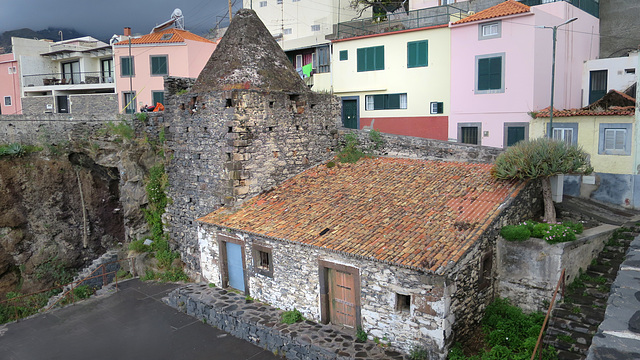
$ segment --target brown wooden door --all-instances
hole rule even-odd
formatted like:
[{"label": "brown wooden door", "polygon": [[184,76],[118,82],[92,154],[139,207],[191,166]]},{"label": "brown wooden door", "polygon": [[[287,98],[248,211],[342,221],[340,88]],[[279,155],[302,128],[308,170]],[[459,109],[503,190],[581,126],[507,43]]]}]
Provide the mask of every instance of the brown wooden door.
[{"label": "brown wooden door", "polygon": [[356,314],[354,277],[353,274],[333,269],[328,269],[329,284],[330,314],[330,322],[334,324],[354,328],[356,327]]}]

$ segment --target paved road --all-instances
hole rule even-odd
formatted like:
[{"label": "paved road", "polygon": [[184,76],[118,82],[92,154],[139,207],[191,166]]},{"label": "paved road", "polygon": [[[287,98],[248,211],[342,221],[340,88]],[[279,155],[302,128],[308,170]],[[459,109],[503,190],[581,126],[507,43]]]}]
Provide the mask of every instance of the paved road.
[{"label": "paved road", "polygon": [[98,297],[16,323],[0,326],[0,360],[80,359],[203,359],[212,360],[217,359],[234,360],[239,359],[262,360],[277,360],[273,354],[203,323],[164,304],[159,300],[177,286],[172,284],[147,283],[136,280],[131,280],[120,284],[120,291],[111,295]]}]

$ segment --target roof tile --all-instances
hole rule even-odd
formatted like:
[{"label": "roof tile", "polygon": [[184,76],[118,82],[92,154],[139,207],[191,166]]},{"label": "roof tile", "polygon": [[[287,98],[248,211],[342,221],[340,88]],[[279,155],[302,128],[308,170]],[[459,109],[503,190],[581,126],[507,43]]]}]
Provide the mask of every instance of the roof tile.
[{"label": "roof tile", "polygon": [[[215,42],[194,34],[188,31],[174,28],[170,28],[162,31],[145,35],[138,38],[131,38],[131,44],[151,44],[174,43],[182,43],[186,40],[191,40],[195,41],[211,43],[215,43]],[[129,44],[128,40],[124,41],[121,41],[115,44],[116,46],[121,45],[127,45]],[[167,36],[168,39],[163,40],[162,37],[166,34],[174,34],[170,38]]]},{"label": "roof tile", "polygon": [[457,21],[452,24],[454,25],[461,24],[476,21],[486,20],[499,17],[524,13],[530,12],[530,7],[526,5],[516,1],[512,0],[507,0],[499,4]]}]

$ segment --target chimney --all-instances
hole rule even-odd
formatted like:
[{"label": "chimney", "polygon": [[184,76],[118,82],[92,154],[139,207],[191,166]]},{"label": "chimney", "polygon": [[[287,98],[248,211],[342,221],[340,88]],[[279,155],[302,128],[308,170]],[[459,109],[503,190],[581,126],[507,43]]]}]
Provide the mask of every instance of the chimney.
[{"label": "chimney", "polygon": [[125,27],[124,30],[124,36],[130,37],[131,35],[131,28],[129,27]]}]

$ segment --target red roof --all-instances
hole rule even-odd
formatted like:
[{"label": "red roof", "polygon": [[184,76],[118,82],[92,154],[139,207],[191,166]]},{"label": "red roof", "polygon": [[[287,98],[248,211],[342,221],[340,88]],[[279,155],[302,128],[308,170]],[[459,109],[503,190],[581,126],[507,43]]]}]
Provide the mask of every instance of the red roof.
[{"label": "red roof", "polygon": [[222,208],[199,219],[202,222],[286,241],[295,242],[407,267],[427,269],[435,272],[460,259],[481,235],[500,212],[499,207],[519,192],[524,183],[497,181],[490,176],[491,164],[477,164],[401,159],[378,158],[361,160],[354,164],[339,164],[332,168],[321,165],[310,169],[286,181],[272,190],[255,197],[234,211]]},{"label": "red roof", "polygon": [[[183,43],[187,40],[199,41],[202,42],[215,43],[215,42],[194,34],[188,31],[174,28],[170,28],[162,31],[145,35],[138,38],[131,38],[131,44],[151,44],[174,43]],[[125,40],[117,43],[114,45],[128,45],[130,41]]]},{"label": "red roof", "polygon": [[499,17],[513,15],[530,12],[530,7],[526,5],[516,1],[511,0],[507,0],[499,4],[457,21],[452,24],[454,25],[461,24],[476,21],[486,20]]},{"label": "red roof", "polygon": [[[555,109],[553,113],[554,117],[588,116],[629,116],[635,114],[635,107],[636,99],[626,94],[616,90],[611,90],[600,99],[589,105],[583,108],[577,109],[571,109],[559,110]],[[536,116],[537,118],[550,117],[549,106],[539,112]]]}]

